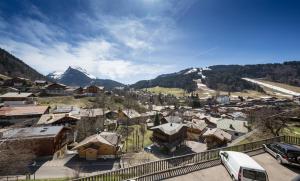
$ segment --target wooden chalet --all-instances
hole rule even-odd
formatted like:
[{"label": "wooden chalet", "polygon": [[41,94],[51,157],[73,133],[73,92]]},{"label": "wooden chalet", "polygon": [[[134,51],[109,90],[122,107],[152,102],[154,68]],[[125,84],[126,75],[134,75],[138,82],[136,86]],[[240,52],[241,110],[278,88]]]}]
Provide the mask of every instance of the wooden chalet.
[{"label": "wooden chalet", "polygon": [[154,144],[162,150],[168,152],[166,153],[171,153],[175,151],[176,149],[184,144],[184,141],[186,137],[186,127],[184,124],[172,123],[167,123],[158,126],[152,127],[151,130],[153,130],[153,134],[151,138]]},{"label": "wooden chalet", "polygon": [[207,130],[207,126],[208,126],[205,122],[204,120],[194,119],[191,121],[186,123],[187,127],[187,139],[190,140],[198,141],[201,140],[201,137],[206,130]]},{"label": "wooden chalet", "polygon": [[38,122],[37,121],[37,125],[50,125],[55,126],[62,125],[68,127],[74,127],[80,119],[80,118],[73,116],[67,113],[61,113],[59,114],[46,114],[42,115]]},{"label": "wooden chalet", "polygon": [[42,87],[47,85],[49,83],[47,81],[43,80],[35,80],[34,83],[35,86]]},{"label": "wooden chalet", "polygon": [[53,155],[57,151],[61,149],[62,147],[68,143],[68,139],[67,135],[68,129],[66,129],[62,126],[45,126],[41,127],[35,127],[17,128],[6,130],[0,133],[0,142],[4,141],[2,147],[8,147],[13,144],[17,144],[19,148],[24,148],[29,149],[37,156],[46,156]]},{"label": "wooden chalet", "polygon": [[4,86],[8,86],[22,89],[23,88],[24,88],[28,87],[32,85],[32,82],[28,79],[20,77],[16,77],[12,78],[5,80],[3,84]]},{"label": "wooden chalet", "polygon": [[56,96],[64,95],[68,94],[66,92],[67,86],[62,84],[57,83],[53,83],[48,85],[45,87],[45,90],[46,94]]},{"label": "wooden chalet", "polygon": [[226,146],[226,144],[232,140],[232,135],[218,128],[214,128],[212,129],[207,129],[205,133],[201,136],[204,138],[207,145],[207,148],[210,149],[222,146]]},{"label": "wooden chalet", "polygon": [[3,105],[12,106],[23,105],[30,104],[34,104],[34,100],[33,98],[35,97],[33,93],[21,92],[9,92],[0,96],[0,100],[5,104]]},{"label": "wooden chalet", "polygon": [[84,88],[84,92],[89,96],[94,96],[100,93],[104,92],[104,87],[93,85],[89,85],[91,86],[87,86]]},{"label": "wooden chalet", "polygon": [[37,122],[43,114],[49,113],[49,107],[47,106],[22,106],[20,107],[1,107],[0,110],[0,123],[21,123],[29,126],[34,124],[37,123]]},{"label": "wooden chalet", "polygon": [[119,110],[118,113],[118,124],[124,125],[126,124],[130,125],[135,124],[139,124],[140,120],[141,114],[140,114],[136,111],[132,109],[125,109],[123,110]]},{"label": "wooden chalet", "polygon": [[116,133],[108,132],[101,132],[100,134],[96,134],[88,137],[86,138],[82,141],[77,144],[72,150],[77,150],[80,158],[84,158],[87,160],[95,160],[99,158],[117,158],[121,153],[122,144],[121,143],[121,136]]}]

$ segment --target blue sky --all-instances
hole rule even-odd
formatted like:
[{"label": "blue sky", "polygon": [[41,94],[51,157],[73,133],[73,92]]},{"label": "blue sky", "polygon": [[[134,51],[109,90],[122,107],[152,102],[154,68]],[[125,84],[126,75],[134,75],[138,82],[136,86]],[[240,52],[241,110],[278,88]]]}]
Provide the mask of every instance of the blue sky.
[{"label": "blue sky", "polygon": [[108,78],[127,83],[132,83],[139,80],[153,78],[159,74],[177,71],[189,67],[201,67],[218,64],[248,64],[282,62],[288,60],[299,60],[300,52],[300,1],[294,0],[179,0],[51,0],[1,0],[0,5],[0,46],[23,60],[28,64],[44,74],[54,71],[63,71],[69,66],[79,66],[85,69],[90,73],[100,78]]}]

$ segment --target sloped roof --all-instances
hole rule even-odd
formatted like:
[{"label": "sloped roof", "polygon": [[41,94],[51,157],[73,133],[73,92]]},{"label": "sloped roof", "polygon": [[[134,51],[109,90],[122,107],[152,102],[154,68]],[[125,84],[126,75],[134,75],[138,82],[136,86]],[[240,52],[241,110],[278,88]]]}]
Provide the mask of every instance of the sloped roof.
[{"label": "sloped roof", "polygon": [[166,134],[168,135],[172,135],[180,131],[182,127],[183,129],[183,127],[187,125],[175,123],[167,123],[165,124],[159,125],[151,128],[151,130],[159,129],[160,130]]},{"label": "sloped roof", "polygon": [[245,126],[247,125],[247,121],[236,120],[228,119],[219,119],[217,122],[217,128],[219,128],[223,130],[233,131],[236,132],[243,133],[247,133],[248,131],[248,130]]},{"label": "sloped roof", "polygon": [[121,111],[124,113],[122,114],[125,114],[128,118],[132,119],[130,118],[136,118],[141,116],[138,112],[132,109],[125,109]]},{"label": "sloped roof", "polygon": [[3,134],[2,139],[17,139],[34,138],[51,137],[55,137],[63,128],[63,126],[45,126],[41,127],[35,127],[17,128],[11,129],[7,131],[4,131]]},{"label": "sloped roof", "polygon": [[39,124],[51,124],[56,122],[62,119],[63,118],[67,117],[73,119],[79,120],[79,118],[72,116],[68,114],[63,113],[61,114],[46,114],[42,115],[38,122],[36,123]]},{"label": "sloped roof", "polygon": [[119,135],[116,133],[106,132],[102,132],[99,134],[95,134],[90,136],[86,138],[75,146],[72,150],[74,150],[86,145],[90,144],[91,143],[101,143],[112,146],[116,146],[118,143],[119,139]]},{"label": "sloped roof", "polygon": [[219,139],[223,141],[224,140],[231,141],[232,137],[232,135],[218,128],[214,128],[212,129],[208,129],[203,135],[203,137],[212,136],[214,136]]},{"label": "sloped roof", "polygon": [[203,130],[207,127],[207,125],[204,120],[194,119],[190,122],[188,122],[186,123],[187,127],[195,129],[198,129],[202,131]]},{"label": "sloped roof", "polygon": [[1,95],[0,98],[25,98],[29,97],[33,95],[33,93],[21,92],[23,93],[15,92],[8,92],[8,93]]},{"label": "sloped roof", "polygon": [[167,122],[172,123],[181,123],[183,121],[181,117],[177,116],[166,116],[168,117],[163,117],[165,118]]},{"label": "sloped roof", "polygon": [[41,115],[45,113],[48,109],[50,107],[46,106],[23,106],[19,107],[4,107],[0,108],[0,117],[3,116],[9,117],[10,116],[17,116],[34,115]]},{"label": "sloped roof", "polygon": [[102,116],[104,112],[103,113],[103,109],[99,108],[95,108],[97,109],[80,109],[80,116],[83,117],[91,117]]}]

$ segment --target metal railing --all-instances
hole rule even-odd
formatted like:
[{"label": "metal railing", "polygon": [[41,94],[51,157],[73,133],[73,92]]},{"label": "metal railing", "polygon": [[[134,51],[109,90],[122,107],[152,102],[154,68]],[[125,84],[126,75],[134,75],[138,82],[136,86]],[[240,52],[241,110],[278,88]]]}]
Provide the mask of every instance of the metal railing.
[{"label": "metal railing", "polygon": [[164,174],[170,175],[172,171],[180,169],[183,173],[185,168],[193,171],[214,166],[220,163],[219,156],[219,151],[223,150],[230,151],[249,152],[253,152],[261,150],[263,144],[267,144],[277,142],[283,142],[296,145],[300,145],[300,138],[291,136],[279,136],[271,138],[239,145],[230,146],[206,151],[198,153],[189,154],[150,162],[126,168],[124,168],[95,175],[76,179],[73,181],[118,181],[130,179],[141,180],[160,180],[159,175]]}]

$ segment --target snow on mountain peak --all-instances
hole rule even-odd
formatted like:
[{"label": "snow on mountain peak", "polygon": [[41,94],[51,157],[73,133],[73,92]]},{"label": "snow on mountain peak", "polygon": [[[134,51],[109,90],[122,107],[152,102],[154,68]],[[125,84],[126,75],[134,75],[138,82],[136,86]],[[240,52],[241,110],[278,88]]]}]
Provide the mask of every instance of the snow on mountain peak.
[{"label": "snow on mountain peak", "polygon": [[77,66],[78,67],[74,67],[70,66],[70,68],[77,70],[83,73],[87,76],[92,79],[96,79],[96,76],[89,74],[86,70],[82,68]]},{"label": "snow on mountain peak", "polygon": [[50,78],[55,79],[60,79],[62,76],[64,72],[55,71],[49,74],[49,76]]}]

